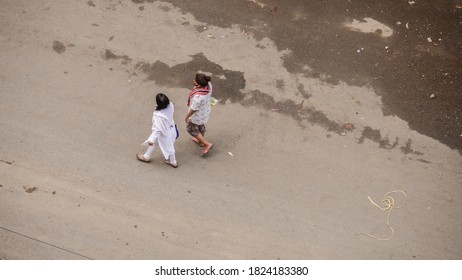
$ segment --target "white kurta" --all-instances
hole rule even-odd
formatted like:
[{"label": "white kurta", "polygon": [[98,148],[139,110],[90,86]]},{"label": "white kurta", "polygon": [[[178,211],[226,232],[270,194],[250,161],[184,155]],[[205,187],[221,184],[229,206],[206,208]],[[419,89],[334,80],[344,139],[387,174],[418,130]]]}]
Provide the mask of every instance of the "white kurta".
[{"label": "white kurta", "polygon": [[152,132],[148,139],[141,145],[147,146],[149,142],[153,143],[157,142],[163,154],[165,159],[168,159],[170,155],[175,155],[174,143],[176,139],[176,133],[175,124],[173,118],[174,110],[174,106],[172,102],[165,109],[153,112],[152,125]]}]

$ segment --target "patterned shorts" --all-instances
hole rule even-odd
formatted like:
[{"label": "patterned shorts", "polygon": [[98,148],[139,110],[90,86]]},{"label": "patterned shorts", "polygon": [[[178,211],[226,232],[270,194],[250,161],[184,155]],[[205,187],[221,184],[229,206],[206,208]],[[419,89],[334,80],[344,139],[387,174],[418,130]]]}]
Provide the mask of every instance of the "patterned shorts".
[{"label": "patterned shorts", "polygon": [[206,131],[205,125],[197,125],[191,122],[189,122],[186,128],[188,133],[194,137],[196,137],[199,133],[204,134]]}]

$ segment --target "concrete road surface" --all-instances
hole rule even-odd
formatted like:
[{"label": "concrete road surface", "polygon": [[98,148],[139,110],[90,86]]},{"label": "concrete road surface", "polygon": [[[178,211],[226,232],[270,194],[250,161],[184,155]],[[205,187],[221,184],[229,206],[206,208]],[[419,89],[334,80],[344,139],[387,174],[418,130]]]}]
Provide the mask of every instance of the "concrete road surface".
[{"label": "concrete road surface", "polygon": [[[74,0],[52,1],[0,0],[0,259],[406,259],[462,259],[462,196],[461,56],[462,3],[458,1],[270,1],[260,0],[210,1]],[[165,165],[159,150],[149,164],[137,161],[134,154],[145,151],[141,144],[150,133],[152,113],[158,91],[168,95],[176,107],[175,118],[181,134],[176,143],[178,169]],[[207,125],[207,137],[216,147],[204,158],[185,130],[186,100],[196,72],[210,74],[218,102]]]}]

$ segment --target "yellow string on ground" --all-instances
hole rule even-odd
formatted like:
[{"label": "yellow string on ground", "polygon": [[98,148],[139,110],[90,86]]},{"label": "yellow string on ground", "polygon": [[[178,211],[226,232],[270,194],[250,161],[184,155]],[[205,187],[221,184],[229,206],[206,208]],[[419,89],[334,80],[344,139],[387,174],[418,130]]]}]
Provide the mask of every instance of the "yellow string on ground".
[{"label": "yellow string on ground", "polygon": [[[388,211],[386,223],[391,231],[391,235],[387,238],[380,238],[370,234],[366,233],[361,233],[357,235],[359,235],[363,234],[375,239],[383,241],[386,240],[390,240],[394,235],[394,230],[391,226],[389,222],[390,215],[392,210],[394,209],[398,209],[404,207],[407,203],[408,198],[405,192],[401,190],[396,190],[388,192],[387,192],[384,196],[381,201],[381,203],[384,207],[380,206],[376,203],[368,196],[369,201],[378,208],[384,211]],[[397,206],[395,205],[395,201],[394,199],[390,194],[394,194],[392,193],[402,193],[405,199],[403,205],[399,205]]]}]

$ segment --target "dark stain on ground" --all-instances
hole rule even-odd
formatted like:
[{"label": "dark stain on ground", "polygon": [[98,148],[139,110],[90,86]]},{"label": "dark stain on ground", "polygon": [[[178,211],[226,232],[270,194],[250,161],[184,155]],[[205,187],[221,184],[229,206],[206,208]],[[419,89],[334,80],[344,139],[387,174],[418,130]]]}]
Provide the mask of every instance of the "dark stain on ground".
[{"label": "dark stain on ground", "polygon": [[93,1],[88,1],[87,4],[92,7],[96,7],[96,6]]},{"label": "dark stain on ground", "polygon": [[167,12],[171,11],[171,8],[167,6],[160,6],[159,8],[165,12]]},{"label": "dark stain on ground", "polygon": [[53,50],[59,54],[61,54],[65,52],[66,48],[66,46],[62,43],[58,41],[54,41],[52,46]]},{"label": "dark stain on ground", "polygon": [[312,95],[307,92],[304,88],[304,85],[303,84],[299,84],[297,87],[298,92],[303,98],[308,99],[312,96]]},{"label": "dark stain on ground", "polygon": [[192,80],[197,72],[201,71],[213,73],[212,78],[212,82],[217,90],[212,94],[222,102],[229,100],[232,102],[238,102],[244,99],[244,95],[241,91],[245,86],[245,80],[242,72],[228,70],[224,69],[219,65],[210,61],[201,53],[192,56],[191,61],[170,67],[165,63],[158,61],[152,64],[146,63],[138,63],[136,67],[144,72],[149,80],[153,80],[160,85],[167,86],[177,86],[187,88],[193,88]]},{"label": "dark stain on ground", "polygon": [[[153,63],[137,62],[134,69],[142,71],[147,76],[146,80],[151,80],[162,86],[192,88],[192,80],[197,72],[207,72],[212,73],[212,82],[216,90],[213,93],[214,97],[218,99],[223,104],[227,101],[234,103],[239,103],[244,106],[253,106],[287,115],[297,120],[303,128],[303,121],[322,126],[327,130],[341,134],[354,129],[353,124],[340,124],[329,119],[323,112],[310,108],[303,107],[303,101],[298,104],[291,100],[277,101],[270,95],[257,90],[246,93],[242,92],[245,87],[245,79],[242,72],[223,69],[221,66],[211,61],[201,53],[191,56],[192,60],[188,62],[176,65],[171,67],[161,61],[157,61]],[[365,139],[369,139],[379,144],[379,148],[393,149],[397,147],[399,142],[397,137],[394,143],[390,144],[388,137],[382,139],[380,130],[374,130],[369,127],[365,127],[359,140],[358,143],[363,143]],[[117,55],[106,48],[104,58],[108,60],[113,59],[122,59],[126,64],[132,61],[127,55]],[[409,140],[405,147],[400,149],[404,153],[411,151],[416,154],[423,155],[422,153],[412,151]],[[304,98],[309,98],[309,95],[303,90],[303,85],[299,85],[298,89]]]},{"label": "dark stain on ground", "polygon": [[26,193],[32,193],[38,190],[38,188],[36,187],[28,187],[24,186],[23,189],[24,189]]},{"label": "dark stain on ground", "polygon": [[191,61],[170,67],[165,63],[158,61],[151,64],[141,62],[137,64],[135,68],[141,70],[147,75],[147,79],[156,81],[159,85],[172,87],[177,86],[187,88],[193,88],[192,80],[197,72],[203,71],[212,73],[212,82],[216,90],[212,93],[222,104],[228,101],[235,103],[239,103],[245,106],[255,106],[267,110],[276,110],[278,112],[292,117],[300,122],[307,121],[312,124],[318,124],[330,131],[334,131],[339,133],[345,130],[341,125],[328,119],[322,112],[309,108],[303,108],[298,104],[290,100],[280,101],[276,102],[273,97],[268,94],[256,90],[249,93],[241,92],[245,87],[245,79],[242,72],[223,69],[221,66],[209,60],[201,53],[192,56]]},{"label": "dark stain on ground", "polygon": [[405,145],[406,146],[404,146],[400,148],[403,153],[406,154],[410,154],[410,153],[418,155],[423,155],[423,153],[416,151],[414,151],[411,147],[412,141],[413,140],[409,139],[408,140]]},{"label": "dark stain on ground", "polygon": [[300,105],[291,100],[288,100],[276,102],[273,97],[267,94],[263,93],[258,90],[256,90],[249,93],[247,97],[240,103],[244,106],[255,106],[267,110],[272,110],[292,117],[298,121],[303,127],[303,121],[306,121],[312,124],[316,124],[321,126],[328,130],[333,132],[340,133],[344,131],[341,125],[327,118],[325,114],[321,112],[311,108],[300,108]]},{"label": "dark stain on ground", "polygon": [[[379,1],[373,0],[357,1],[331,0],[317,1],[295,0],[274,0],[263,8],[249,1],[228,1],[206,0],[200,1],[166,0],[184,11],[193,14],[198,21],[225,28],[238,24],[248,33],[250,32],[257,40],[266,37],[274,41],[279,50],[291,49],[292,54],[285,57],[284,65],[291,73],[307,73],[303,68],[307,64],[313,69],[308,75],[328,77],[326,81],[335,84],[341,81],[357,86],[371,85],[382,98],[385,113],[395,115],[407,121],[410,128],[438,140],[462,153],[462,142],[459,137],[462,130],[462,12],[460,0],[421,0],[412,5],[405,1]],[[392,37],[384,39],[377,34],[368,34],[350,31],[342,26],[346,21],[355,19],[360,20],[366,17],[370,17],[392,28],[394,32]],[[438,98],[430,99],[430,94],[435,94]],[[262,22],[266,24],[266,28],[261,28]],[[433,38],[432,43],[428,42],[427,38]],[[361,53],[356,52],[361,48],[365,48]],[[139,4],[145,1],[132,1]]]},{"label": "dark stain on ground", "polygon": [[5,163],[9,165],[12,165],[13,163],[9,161],[1,160],[0,161],[0,162]]},{"label": "dark stain on ground", "polygon": [[284,80],[276,80],[276,88],[281,89],[279,90],[283,90],[285,85],[284,82]]},{"label": "dark stain on ground", "polygon": [[389,149],[393,149],[397,147],[399,143],[399,138],[395,138],[395,140],[392,144],[388,138],[389,137],[382,137],[381,134],[380,130],[375,130],[370,127],[366,126],[363,130],[360,138],[357,142],[361,144],[364,143],[365,139],[368,139],[374,142],[378,143],[380,148]]},{"label": "dark stain on ground", "polygon": [[104,59],[109,60],[113,59],[118,60],[118,59],[122,60],[122,64],[127,64],[131,62],[131,58],[130,58],[126,55],[117,55],[115,54],[111,51],[107,49],[106,49],[104,54],[103,57]]},{"label": "dark stain on ground", "polygon": [[148,3],[152,3],[156,1],[154,0],[132,0],[133,3],[138,4],[142,4],[146,2]]},{"label": "dark stain on ground", "polygon": [[206,25],[196,25],[194,26],[197,32],[202,32],[206,31],[207,28]]}]

